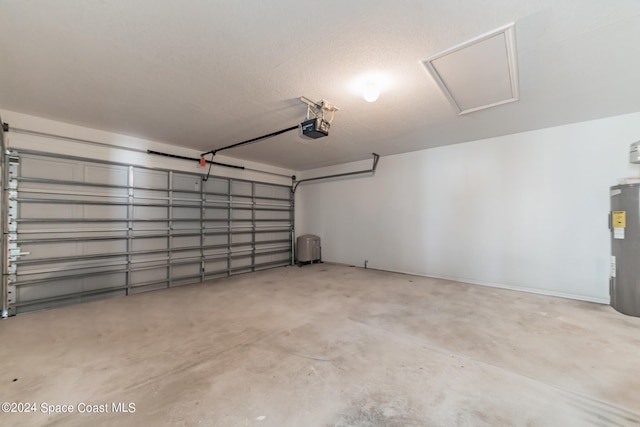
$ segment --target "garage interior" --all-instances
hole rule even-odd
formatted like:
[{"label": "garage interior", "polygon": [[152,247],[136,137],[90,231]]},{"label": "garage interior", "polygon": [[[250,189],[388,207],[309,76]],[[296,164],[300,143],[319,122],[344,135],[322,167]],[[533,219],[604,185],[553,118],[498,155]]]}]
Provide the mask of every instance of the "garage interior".
[{"label": "garage interior", "polygon": [[612,256],[612,246],[639,236],[637,213],[613,209],[614,187],[640,184],[640,159],[635,159],[640,132],[640,8],[638,1],[479,1],[411,0],[404,2],[210,2],[33,0],[0,3],[0,92],[2,212],[2,315],[0,331],[2,425],[419,426],[623,426],[640,424],[640,358],[639,317],[626,307],[640,307],[640,276],[619,302],[626,258]]}]

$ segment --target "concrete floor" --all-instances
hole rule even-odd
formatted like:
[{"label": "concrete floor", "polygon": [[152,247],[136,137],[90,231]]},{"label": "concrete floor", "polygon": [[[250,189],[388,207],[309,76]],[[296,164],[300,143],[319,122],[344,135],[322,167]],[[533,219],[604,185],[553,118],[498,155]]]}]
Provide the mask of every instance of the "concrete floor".
[{"label": "concrete floor", "polygon": [[[33,425],[98,426],[104,425],[281,426],[617,426],[640,425],[640,319],[620,315],[608,306],[392,273],[322,263],[301,268],[289,267],[242,275],[203,284],[95,302],[15,317],[0,322],[1,402],[35,402],[37,413],[0,413],[0,425]],[[43,405],[73,405],[74,414],[41,414]],[[135,413],[114,413],[113,403],[135,403]],[[94,414],[76,412],[85,408],[110,411]]]}]

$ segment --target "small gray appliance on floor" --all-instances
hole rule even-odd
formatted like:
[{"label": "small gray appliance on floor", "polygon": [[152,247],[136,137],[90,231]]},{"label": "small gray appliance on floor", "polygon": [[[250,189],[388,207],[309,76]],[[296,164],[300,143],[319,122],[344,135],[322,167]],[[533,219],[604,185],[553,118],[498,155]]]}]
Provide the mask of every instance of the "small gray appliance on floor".
[{"label": "small gray appliance on floor", "polygon": [[321,248],[320,237],[315,235],[308,234],[297,237],[296,256],[298,265],[309,264],[316,262],[321,262]]}]

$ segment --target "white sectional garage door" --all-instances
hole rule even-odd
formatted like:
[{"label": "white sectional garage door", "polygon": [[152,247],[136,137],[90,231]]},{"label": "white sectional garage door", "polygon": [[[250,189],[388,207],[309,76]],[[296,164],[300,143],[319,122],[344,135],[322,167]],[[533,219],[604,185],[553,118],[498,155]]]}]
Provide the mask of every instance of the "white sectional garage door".
[{"label": "white sectional garage door", "polygon": [[111,296],[122,295],[198,282],[227,275],[286,265],[291,262],[292,246],[293,202],[289,186],[218,177],[204,181],[200,175],[27,151],[12,151],[5,159],[7,198],[5,245],[8,252],[4,287],[9,315]]}]

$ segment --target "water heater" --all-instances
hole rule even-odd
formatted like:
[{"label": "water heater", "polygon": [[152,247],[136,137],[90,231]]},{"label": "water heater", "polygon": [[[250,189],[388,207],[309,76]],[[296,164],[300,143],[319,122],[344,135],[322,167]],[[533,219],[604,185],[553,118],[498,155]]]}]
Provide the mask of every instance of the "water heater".
[{"label": "water heater", "polygon": [[640,141],[631,144],[630,149],[630,154],[629,159],[630,163],[639,164],[640,164],[640,151],[639,153],[640,145]]},{"label": "water heater", "polygon": [[610,191],[611,201],[610,224],[612,257],[611,255],[610,289],[611,306],[619,312],[633,316],[640,317],[640,184],[626,184],[611,187]]}]

